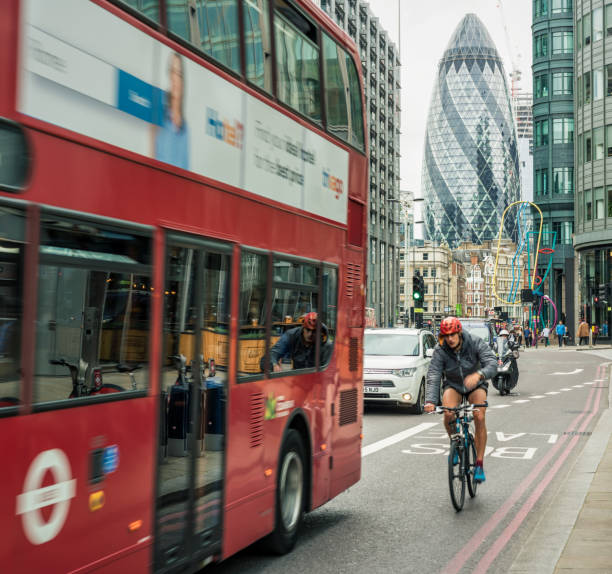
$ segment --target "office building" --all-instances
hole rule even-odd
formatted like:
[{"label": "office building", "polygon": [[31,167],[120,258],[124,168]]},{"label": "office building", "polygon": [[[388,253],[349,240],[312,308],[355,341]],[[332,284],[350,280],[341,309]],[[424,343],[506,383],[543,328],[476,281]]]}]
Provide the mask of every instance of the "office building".
[{"label": "office building", "polygon": [[[427,121],[422,178],[422,190],[425,201],[425,225],[427,238],[438,243],[444,242],[453,248],[463,241],[480,242],[497,238],[503,213],[506,207],[520,198],[519,162],[515,130],[509,93],[502,61],[487,30],[475,14],[467,14],[457,26],[440,61]],[[504,235],[514,239],[516,235],[516,219],[509,216],[505,221]]]}]

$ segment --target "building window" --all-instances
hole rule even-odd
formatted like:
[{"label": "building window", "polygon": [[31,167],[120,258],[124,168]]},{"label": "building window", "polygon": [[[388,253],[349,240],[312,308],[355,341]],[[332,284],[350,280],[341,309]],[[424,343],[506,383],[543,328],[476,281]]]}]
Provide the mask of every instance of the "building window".
[{"label": "building window", "polygon": [[553,14],[567,12],[571,12],[572,8],[572,0],[552,0],[551,9],[551,13]]},{"label": "building window", "polygon": [[607,4],[605,7],[605,20],[606,32],[606,36],[612,36],[612,4]]},{"label": "building window", "polygon": [[583,77],[584,97],[584,103],[588,105],[591,101],[591,72],[589,71],[584,73]]},{"label": "building window", "polygon": [[547,195],[548,191],[548,167],[543,169],[539,169],[535,171],[535,192],[536,196]]},{"label": "building window", "polygon": [[536,147],[548,145],[548,119],[543,120],[535,122],[535,143]]},{"label": "building window", "polygon": [[562,144],[573,143],[574,139],[574,118],[553,118],[553,144]]},{"label": "building window", "polygon": [[593,10],[592,15],[592,20],[593,28],[592,32],[593,38],[593,42],[603,39],[603,9],[600,7]]},{"label": "building window", "polygon": [[535,77],[535,98],[543,98],[548,97],[548,74],[542,74]]},{"label": "building window", "polygon": [[573,91],[573,72],[557,72],[552,74],[552,92],[553,96],[558,95],[572,95]]},{"label": "building window", "polygon": [[557,167],[553,169],[553,190],[555,194],[573,194],[574,190],[573,183],[573,173],[574,171],[573,167]]},{"label": "building window", "polygon": [[585,220],[587,221],[591,221],[592,219],[592,203],[591,190],[587,190],[586,189],[584,198],[585,202]]},{"label": "building window", "polygon": [[612,218],[612,186],[609,186],[607,189],[608,212],[608,218]]},{"label": "building window", "polygon": [[429,253],[424,252],[423,255],[423,260],[425,261],[429,259]]},{"label": "building window", "polygon": [[592,139],[591,132],[589,131],[584,133],[584,162],[587,163],[591,162],[592,158]]},{"label": "building window", "polygon": [[596,220],[604,219],[604,206],[603,187],[598,187],[593,190],[594,199],[595,205],[595,210],[594,215]]},{"label": "building window", "polygon": [[593,130],[593,160],[599,160],[604,158],[604,128],[600,127]]},{"label": "building window", "polygon": [[548,55],[548,37],[547,33],[538,35],[534,39],[534,54],[536,58],[540,57],[544,57]]},{"label": "building window", "polygon": [[582,21],[580,18],[577,22],[576,27],[577,45],[578,49],[581,49],[582,45]]},{"label": "building window", "polygon": [[603,82],[603,68],[597,68],[592,71],[593,81],[593,100],[598,100],[603,98],[604,87]]},{"label": "building window", "polygon": [[606,135],[607,153],[607,157],[612,157],[612,124],[611,124],[607,126],[606,127]]},{"label": "building window", "polygon": [[562,31],[558,32],[552,32],[552,55],[563,54],[569,54],[573,53],[573,31]]},{"label": "building window", "polygon": [[583,135],[579,133],[578,140],[577,150],[578,160],[578,164],[581,165],[583,161]]},{"label": "building window", "polygon": [[534,0],[534,17],[538,18],[539,17],[546,16],[548,12],[548,0]]},{"label": "building window", "polygon": [[583,18],[582,23],[583,21],[583,44],[585,47],[590,45],[591,41],[591,18],[590,14],[586,14]]},{"label": "building window", "polygon": [[576,87],[577,97],[577,103],[579,107],[582,106],[583,102],[583,78],[584,77],[580,76],[577,79]]}]

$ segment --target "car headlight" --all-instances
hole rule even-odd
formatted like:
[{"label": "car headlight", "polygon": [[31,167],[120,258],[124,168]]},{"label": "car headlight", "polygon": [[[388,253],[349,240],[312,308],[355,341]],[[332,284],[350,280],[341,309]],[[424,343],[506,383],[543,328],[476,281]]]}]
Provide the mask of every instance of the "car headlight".
[{"label": "car headlight", "polygon": [[414,375],[417,369],[415,368],[406,368],[404,369],[394,369],[392,372],[393,375],[400,377],[408,377]]}]

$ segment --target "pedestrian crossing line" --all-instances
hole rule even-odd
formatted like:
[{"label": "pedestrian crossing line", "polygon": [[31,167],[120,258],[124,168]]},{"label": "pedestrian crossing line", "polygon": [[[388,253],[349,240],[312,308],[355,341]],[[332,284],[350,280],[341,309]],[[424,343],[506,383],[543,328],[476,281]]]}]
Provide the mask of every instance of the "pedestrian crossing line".
[{"label": "pedestrian crossing line", "polygon": [[538,399],[545,398],[545,396],[543,395],[534,395],[536,396],[531,396],[528,398],[533,399]]},{"label": "pedestrian crossing line", "polygon": [[513,401],[513,403],[519,404],[523,403],[527,403],[531,401],[528,399],[521,399]]},{"label": "pedestrian crossing line", "polygon": [[556,395],[561,393],[558,391],[551,391],[544,393],[547,395]]}]

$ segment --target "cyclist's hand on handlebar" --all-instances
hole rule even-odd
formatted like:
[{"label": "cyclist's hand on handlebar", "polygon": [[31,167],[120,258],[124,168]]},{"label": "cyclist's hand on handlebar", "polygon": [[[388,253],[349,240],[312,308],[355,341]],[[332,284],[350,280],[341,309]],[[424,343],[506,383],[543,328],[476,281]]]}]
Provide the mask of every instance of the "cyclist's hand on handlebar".
[{"label": "cyclist's hand on handlebar", "polygon": [[424,411],[428,413],[431,413],[435,411],[436,407],[433,403],[426,403],[424,406]]}]

